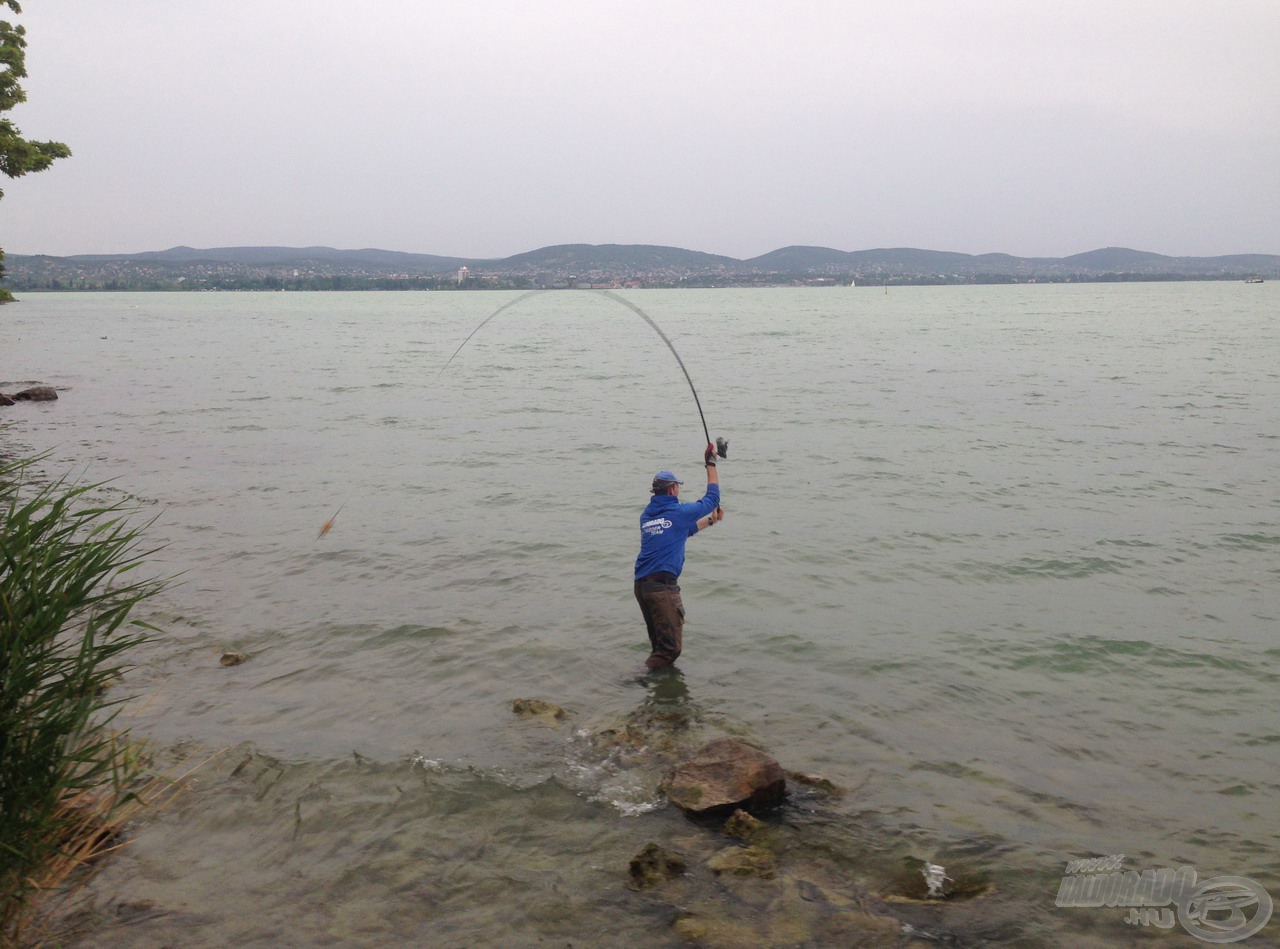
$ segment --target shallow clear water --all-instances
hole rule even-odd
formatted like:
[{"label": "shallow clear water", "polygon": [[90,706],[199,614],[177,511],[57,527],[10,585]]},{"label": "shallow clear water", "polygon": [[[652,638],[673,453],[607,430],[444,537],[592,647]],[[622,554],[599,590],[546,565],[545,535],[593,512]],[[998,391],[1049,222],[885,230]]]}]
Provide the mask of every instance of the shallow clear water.
[{"label": "shallow clear water", "polygon": [[[625,678],[647,653],[629,578],[649,477],[671,466],[697,488],[703,432],[690,391],[672,355],[641,319],[599,293],[549,291],[504,311],[439,372],[466,334],[515,293],[32,295],[0,312],[6,392],[28,379],[64,388],[60,401],[5,409],[7,444],[53,452],[49,470],[73,469],[139,500],[163,549],[156,570],[182,576],[150,616],[166,630],[127,679],[127,723],[177,765],[225,748],[174,806],[139,828],[131,845],[93,884],[110,933],[138,945],[482,943],[674,944],[680,915],[731,916],[741,940],[787,945],[831,935],[832,904],[801,893],[883,893],[909,857],[981,867],[996,891],[965,906],[891,908],[903,918],[974,943],[1112,945],[1146,936],[1116,909],[1056,909],[1065,860],[1122,851],[1131,870],[1192,864],[1202,876],[1246,875],[1280,896],[1277,759],[1280,591],[1280,299],[1271,283],[627,292],[668,332],[698,387],[712,435],[729,436],[724,525],[692,541],[682,585],[689,615],[681,678],[643,685]],[[777,881],[727,881],[700,871],[648,895],[626,889],[627,860],[651,839],[696,856],[724,843],[661,805],[661,755],[603,751],[590,735],[653,715],[674,712],[687,740],[742,734],[795,770],[820,772],[850,791],[838,801],[799,795],[775,817],[785,871]],[[545,698],[572,711],[568,724],[549,728],[511,715],[515,697]],[[249,653],[247,664],[221,668],[224,649]],[[155,904],[145,913],[110,912],[119,902]]]}]

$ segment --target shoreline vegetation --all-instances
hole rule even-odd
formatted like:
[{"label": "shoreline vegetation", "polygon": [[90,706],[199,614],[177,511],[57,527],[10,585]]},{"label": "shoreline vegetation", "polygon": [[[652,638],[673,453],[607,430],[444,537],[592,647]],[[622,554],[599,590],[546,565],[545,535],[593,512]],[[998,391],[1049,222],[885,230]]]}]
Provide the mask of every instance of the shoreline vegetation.
[{"label": "shoreline vegetation", "polygon": [[124,700],[110,694],[128,666],[127,654],[157,631],[131,615],[136,607],[165,588],[166,581],[139,577],[151,551],[141,543],[146,526],[131,527],[125,503],[102,503],[96,498],[102,485],[73,483],[64,478],[46,481],[38,466],[42,458],[14,457],[0,452],[0,946],[37,945],[56,937],[62,898],[74,892],[104,855],[120,846],[122,826],[181,786],[150,771],[149,755],[113,722]]},{"label": "shoreline vegetation", "polygon": [[15,291],[175,291],[252,290],[256,291],[463,290],[737,288],[805,286],[863,287],[1248,280],[1280,277],[1280,255],[1246,254],[1211,257],[1174,257],[1123,248],[1107,248],[1063,258],[1025,258],[1004,254],[973,255],[906,248],[846,252],[822,247],[787,247],[746,261],[661,245],[556,245],[502,259],[472,259],[370,249],[340,250],[324,247],[234,247],[202,249],[179,247],[154,252],[66,256],[9,255],[8,289]]},{"label": "shoreline vegetation", "polygon": [[[57,280],[42,286],[26,282],[7,288],[14,293],[72,292],[77,293],[149,292],[335,292],[460,291],[560,289],[711,289],[850,286],[850,282],[839,283],[825,278],[796,278],[784,281],[768,280],[753,282],[692,278],[669,282],[658,281],[539,283],[527,279],[469,278],[465,283],[439,278],[368,278],[349,276],[332,276],[291,279],[269,278],[231,278],[194,281],[140,282],[112,280],[65,285]],[[873,290],[896,287],[1108,283],[1183,282],[1242,282],[1241,276],[1108,274],[1094,277],[1023,279],[1005,275],[959,279],[897,276],[866,284],[857,281],[853,288]]]}]

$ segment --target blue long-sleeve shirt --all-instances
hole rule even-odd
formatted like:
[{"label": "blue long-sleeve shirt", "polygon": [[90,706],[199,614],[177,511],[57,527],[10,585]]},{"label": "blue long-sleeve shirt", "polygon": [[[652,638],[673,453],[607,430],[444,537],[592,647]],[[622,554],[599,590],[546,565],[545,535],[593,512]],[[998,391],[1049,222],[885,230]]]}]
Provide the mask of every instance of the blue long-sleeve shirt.
[{"label": "blue long-sleeve shirt", "polygon": [[635,578],[639,578],[661,572],[668,572],[678,577],[684,565],[686,540],[698,531],[697,521],[713,511],[720,503],[719,484],[709,484],[705,495],[699,501],[683,503],[672,495],[654,495],[640,516],[641,548],[635,567]]}]

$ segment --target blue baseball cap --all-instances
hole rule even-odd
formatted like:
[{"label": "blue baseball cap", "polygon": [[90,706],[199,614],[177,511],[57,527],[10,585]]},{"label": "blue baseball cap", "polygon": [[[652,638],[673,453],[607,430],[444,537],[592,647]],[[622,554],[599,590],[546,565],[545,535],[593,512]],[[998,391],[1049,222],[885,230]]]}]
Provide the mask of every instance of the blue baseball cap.
[{"label": "blue baseball cap", "polygon": [[683,484],[684,482],[676,477],[676,476],[670,469],[663,469],[654,476],[654,482],[670,482],[678,484]]}]

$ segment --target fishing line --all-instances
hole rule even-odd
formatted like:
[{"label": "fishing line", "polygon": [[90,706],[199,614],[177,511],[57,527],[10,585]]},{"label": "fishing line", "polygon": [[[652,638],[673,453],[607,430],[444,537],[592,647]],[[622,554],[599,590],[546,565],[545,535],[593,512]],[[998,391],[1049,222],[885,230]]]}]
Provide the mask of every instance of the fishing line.
[{"label": "fishing line", "polygon": [[437,380],[453,360],[475,334],[494,318],[504,311],[533,295],[544,291],[536,289],[527,292],[516,298],[502,305],[473,330],[453,353],[437,375]]},{"label": "fishing line", "polygon": [[703,426],[707,444],[711,445],[711,439],[699,398],[689,373],[682,359],[671,341],[657,324],[639,307],[622,297],[608,290],[602,290],[598,292],[630,309],[642,318],[654,329],[667,345],[676,359],[691,389]]},{"label": "fishing line", "polygon": [[[527,292],[516,298],[505,303],[496,310],[469,334],[445,364],[437,375],[437,380],[444,371],[471,338],[486,324],[505,310],[511,307],[533,295],[543,291],[535,289]],[[344,500],[332,517],[322,525],[317,536],[317,540],[324,537],[332,528],[337,517],[347,502]]]},{"label": "fishing line", "polygon": [[[673,343],[651,317],[635,304],[608,290],[597,290],[596,292],[630,309],[648,323],[666,344],[676,359],[688,383],[696,404],[708,444],[711,444],[711,438],[699,397],[688,370]],[[507,309],[535,294],[545,292],[541,290],[532,290],[504,304],[495,311],[470,333],[441,369],[438,378],[473,336],[491,320]],[[718,444],[718,450],[723,458],[727,453],[727,442],[723,448]]]}]

